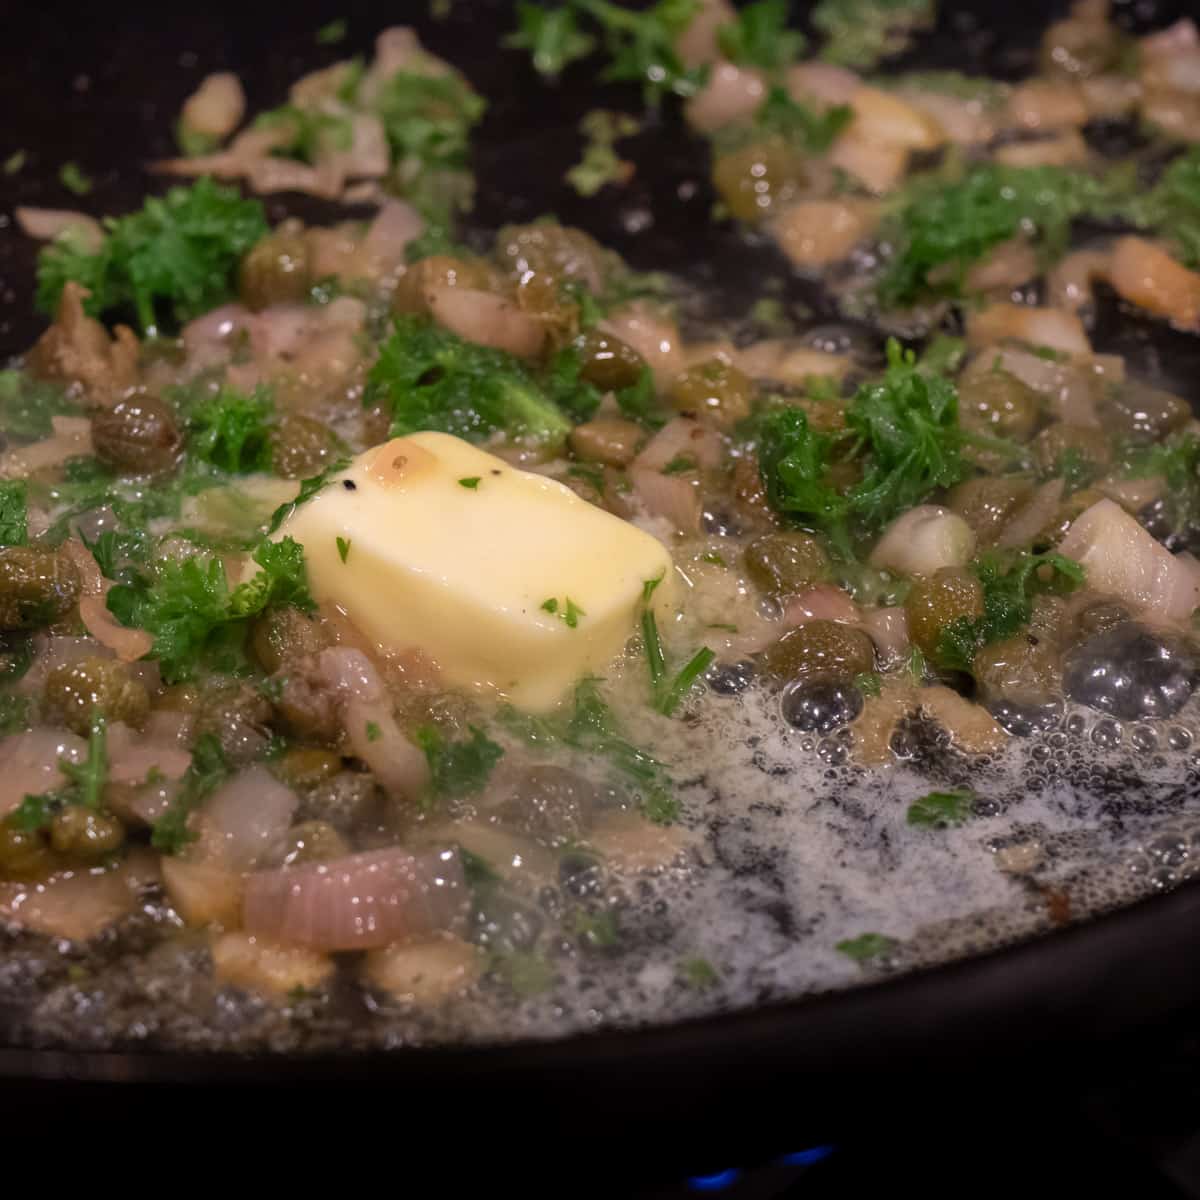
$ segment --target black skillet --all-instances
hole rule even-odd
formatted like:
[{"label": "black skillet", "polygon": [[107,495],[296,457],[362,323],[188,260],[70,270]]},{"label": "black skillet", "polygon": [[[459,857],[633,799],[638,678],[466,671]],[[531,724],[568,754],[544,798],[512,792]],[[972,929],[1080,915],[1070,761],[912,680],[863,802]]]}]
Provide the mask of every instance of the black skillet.
[{"label": "black skillet", "polygon": [[[94,1127],[154,1128],[183,1120],[181,1096],[237,1122],[273,1112],[367,1134],[400,1123],[410,1154],[439,1144],[467,1105],[482,1115],[470,1128],[471,1145],[545,1163],[585,1156],[593,1183],[615,1164],[651,1157],[660,1170],[690,1170],[835,1137],[885,1118],[893,1127],[922,1119],[910,1103],[915,1088],[935,1087],[982,1113],[984,1094],[1032,1104],[1123,1054],[1129,1038],[1200,1002],[1200,884],[1016,948],[846,993],[642,1031],[489,1048],[420,1050],[356,1058],[245,1058],[0,1049],[0,1113],[9,1132],[35,1130],[53,1114],[85,1113]],[[819,293],[795,281],[769,247],[750,244],[730,224],[713,224],[703,148],[669,112],[628,145],[638,173],[629,188],[583,201],[560,182],[578,152],[575,123],[592,106],[636,107],[636,89],[594,89],[592,64],[573,67],[557,89],[546,89],[517,53],[497,51],[498,37],[512,22],[508,4],[457,0],[446,20],[433,20],[425,4],[294,1],[285,7],[212,2],[196,6],[126,3],[117,10],[44,1],[5,12],[0,67],[0,162],[22,147],[28,158],[20,174],[0,179],[0,358],[27,348],[43,323],[31,309],[33,247],[6,222],[17,203],[118,212],[138,206],[146,190],[162,188],[141,165],[171,152],[170,127],[184,97],[211,69],[235,69],[247,85],[251,111],[276,104],[301,72],[368,47],[377,29],[400,21],[415,24],[428,45],[460,66],[491,103],[477,142],[478,216],[484,228],[553,211],[619,249],[637,268],[671,270],[703,287],[719,282],[725,311],[736,315],[770,288],[813,322],[832,316]],[[1015,78],[1024,72],[1052,7],[978,1],[949,8],[903,65],[969,69]],[[1200,405],[1200,340],[1171,333],[1106,305],[1097,334],[1101,348],[1125,353]],[[97,183],[82,203],[58,182],[58,168],[74,159]],[[336,16],[348,19],[349,39],[337,47],[314,46],[313,31]],[[336,216],[297,196],[271,199],[271,215]],[[1160,25],[1179,13],[1145,3],[1120,15],[1130,23]],[[478,1156],[454,1166],[461,1173],[490,1165]]]}]

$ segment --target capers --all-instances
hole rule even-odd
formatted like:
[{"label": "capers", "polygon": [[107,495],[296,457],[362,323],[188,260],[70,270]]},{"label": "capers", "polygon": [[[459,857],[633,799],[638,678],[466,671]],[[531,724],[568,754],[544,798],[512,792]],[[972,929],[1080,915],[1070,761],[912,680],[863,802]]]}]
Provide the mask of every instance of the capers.
[{"label": "capers", "polygon": [[1060,467],[1063,457],[1069,453],[1077,456],[1084,462],[1094,467],[1106,465],[1111,460],[1111,447],[1107,435],[1099,428],[1057,422],[1044,428],[1032,442],[1035,461],[1043,471],[1052,472]]},{"label": "capers", "polygon": [[318,653],[329,645],[328,636],[318,623],[295,608],[289,606],[269,610],[255,622],[252,633],[251,644],[255,656],[267,674],[274,674],[288,664]]},{"label": "capers", "polygon": [[767,594],[778,597],[792,595],[828,577],[830,566],[828,554],[816,537],[800,532],[773,532],[759,537],[746,548],[744,558],[747,574]]},{"label": "capers", "polygon": [[596,290],[614,257],[588,234],[578,229],[550,222],[540,222],[535,224],[503,227],[497,236],[494,255],[497,262],[517,278],[524,278],[528,273],[547,274],[561,280],[580,280]]},{"label": "capers", "polygon": [[713,182],[724,204],[734,218],[748,222],[757,222],[773,214],[809,182],[803,159],[782,139],[770,139],[731,151],[716,158],[713,168]]},{"label": "capers", "polygon": [[684,370],[672,383],[670,394],[673,405],[680,412],[706,418],[722,429],[728,429],[749,415],[754,394],[754,385],[744,373],[720,359],[715,358]]},{"label": "capers", "polygon": [[401,313],[423,313],[428,311],[430,290],[435,288],[458,287],[487,291],[494,290],[500,282],[493,268],[482,260],[456,258],[445,255],[435,255],[422,259],[409,267],[400,280],[392,298],[392,310]]},{"label": "capers", "polygon": [[933,576],[915,581],[905,600],[905,610],[910,638],[925,654],[935,658],[943,631],[959,619],[971,620],[982,616],[984,611],[983,590],[978,578],[963,568],[949,567],[938,570]]},{"label": "capers", "polygon": [[94,714],[99,711],[110,720],[140,727],[149,710],[149,697],[145,686],[132,676],[128,667],[115,659],[89,657],[76,662],[63,664],[53,669],[47,677],[44,694],[47,707],[59,716],[68,727],[83,737],[90,732]]},{"label": "capers", "polygon": [[121,822],[111,815],[78,805],[68,805],[55,814],[50,826],[49,837],[52,848],[60,854],[87,861],[99,859],[119,848],[125,840],[125,832]]},{"label": "capers", "polygon": [[32,546],[14,546],[0,549],[0,629],[9,630],[33,629],[50,624],[66,614],[75,604],[79,594],[80,582],[76,567],[66,554],[54,549]]},{"label": "capers", "polygon": [[1017,476],[980,476],[955,486],[947,495],[945,505],[963,518],[975,533],[979,543],[984,544],[994,539],[1015,513],[1033,493],[1034,485],[1031,480]]},{"label": "capers", "polygon": [[1081,641],[1094,634],[1106,632],[1132,619],[1129,610],[1116,601],[1102,600],[1088,605],[1075,614],[1073,624],[1076,635]]},{"label": "capers", "polygon": [[636,456],[637,450],[645,435],[641,427],[633,422],[618,417],[599,417],[575,427],[569,436],[570,446],[576,457],[587,462],[595,462],[614,467],[626,466]]},{"label": "capers", "polygon": [[1158,441],[1185,425],[1191,417],[1190,407],[1184,400],[1167,392],[1136,383],[1127,383],[1109,390],[1103,405],[1104,424],[1118,435],[1137,443],[1146,444]]},{"label": "capers", "polygon": [[811,620],[791,630],[763,652],[760,662],[763,672],[777,682],[814,679],[852,680],[856,676],[872,673],[876,667],[874,646],[868,635],[851,627],[824,620]]},{"label": "capers", "polygon": [[17,881],[30,881],[42,878],[51,873],[55,865],[55,859],[42,835],[36,831],[23,830],[9,821],[0,821],[0,878]]},{"label": "capers", "polygon": [[285,413],[279,417],[271,432],[272,463],[275,474],[285,479],[305,479],[317,474],[336,456],[338,449],[338,438],[324,423],[297,413]]},{"label": "capers", "polygon": [[337,774],[343,764],[339,755],[327,749],[306,746],[289,749],[275,764],[275,772],[283,782],[296,789],[313,787]]},{"label": "capers", "polygon": [[149,396],[140,396],[121,400],[112,407],[98,410],[91,419],[91,433],[96,456],[102,461],[118,470],[140,474],[152,474],[168,470],[174,466],[182,446],[182,436],[173,412],[162,400]]},{"label": "capers", "polygon": [[289,830],[284,843],[283,865],[291,865],[305,863],[330,861],[347,855],[350,851],[348,843],[332,825],[321,821],[308,821],[295,825]]},{"label": "capers", "polygon": [[1018,378],[1004,371],[987,371],[963,382],[959,394],[960,423],[968,430],[1023,442],[1031,437],[1037,425],[1040,408],[1039,396]]},{"label": "capers", "polygon": [[244,257],[240,268],[239,289],[242,300],[250,310],[259,311],[272,305],[303,302],[307,297],[312,284],[309,249],[304,239],[298,232],[278,231],[256,244]]},{"label": "capers", "polygon": [[639,353],[619,338],[598,330],[592,330],[582,335],[575,343],[580,359],[580,375],[582,379],[603,391],[616,391],[636,384],[647,364]]},{"label": "capers", "polygon": [[774,525],[778,522],[769,500],[762,479],[756,454],[750,452],[735,460],[731,474],[731,485],[735,510],[738,516],[750,526]]}]

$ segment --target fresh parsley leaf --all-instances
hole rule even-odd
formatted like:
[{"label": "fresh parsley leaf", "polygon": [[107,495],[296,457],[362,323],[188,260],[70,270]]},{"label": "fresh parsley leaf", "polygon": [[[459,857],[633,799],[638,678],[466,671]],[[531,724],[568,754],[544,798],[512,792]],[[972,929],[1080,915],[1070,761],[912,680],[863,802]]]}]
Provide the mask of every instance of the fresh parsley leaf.
[{"label": "fresh parsley leaf", "polygon": [[196,837],[188,827],[188,817],[227,779],[231,769],[216,734],[204,733],[197,740],[192,751],[192,760],[181,782],[180,789],[168,810],[153,826],[151,844],[163,853],[175,855]]},{"label": "fresh parsley leaf", "polygon": [[267,536],[274,535],[296,508],[308,501],[330,483],[333,476],[345,470],[349,464],[348,460],[341,459],[332,463],[318,474],[302,481],[299,492],[294,500],[281,505],[274,511],[266,530]]},{"label": "fresh parsley leaf", "polygon": [[1124,463],[1124,474],[1131,478],[1162,477],[1166,485],[1164,496],[1168,519],[1173,530],[1182,533],[1200,527],[1200,438],[1191,433],[1176,433],[1159,443],[1132,451]]},{"label": "fresh parsley leaf", "polygon": [[224,385],[216,395],[202,400],[194,406],[188,416],[189,435],[188,448],[192,455],[228,474],[243,474],[271,471],[270,422],[275,409],[269,389],[258,388],[248,396]]},{"label": "fresh parsley leaf", "polygon": [[494,869],[485,858],[459,846],[458,853],[463,869],[464,877],[468,885],[473,888],[485,887],[499,881],[500,877]]},{"label": "fresh parsley leaf", "polygon": [[1200,265],[1200,148],[1193,147],[1177,157],[1166,167],[1155,186],[1148,191],[1136,191],[1117,214],[1139,227],[1158,232],[1173,243],[1173,249],[1184,265],[1194,269]]},{"label": "fresh parsley leaf", "polygon": [[788,29],[789,6],[786,0],[756,0],[741,9],[735,22],[720,27],[717,37],[721,52],[731,61],[738,64],[761,68],[770,71],[782,69],[796,60],[804,51],[806,40],[800,31]]},{"label": "fresh parsley leaf", "polygon": [[706,990],[715,986],[719,983],[719,974],[710,961],[703,957],[695,956],[681,960],[679,967],[680,978],[685,985],[698,990]]},{"label": "fresh parsley leaf", "polygon": [[908,825],[942,828],[963,823],[972,815],[976,794],[968,788],[941,792],[933,791],[919,798],[908,808],[906,817]]},{"label": "fresh parsley leaf", "polygon": [[602,395],[599,389],[581,378],[582,359],[578,346],[566,345],[553,356],[542,379],[542,386],[547,398],[566,414],[573,422],[581,423],[592,419],[601,402]]},{"label": "fresh parsley leaf", "polygon": [[556,974],[553,967],[546,959],[532,951],[513,951],[506,953],[495,952],[491,955],[489,969],[497,976],[520,998],[530,998],[548,990],[554,985]]},{"label": "fresh parsley leaf", "polygon": [[538,4],[519,2],[517,6],[518,29],[504,39],[503,44],[508,47],[528,51],[535,69],[545,78],[556,79],[569,64],[588,56],[595,47],[595,38],[579,28],[576,12],[568,5],[547,9]]},{"label": "fresh parsley leaf", "polygon": [[434,800],[445,797],[458,797],[477,793],[483,789],[494,767],[504,753],[502,748],[477,727],[469,726],[470,738],[458,741],[447,741],[442,732],[433,726],[423,726],[415,732],[416,741],[425,753],[431,774],[431,795]]},{"label": "fresh parsley leaf", "polygon": [[470,132],[486,110],[486,103],[459,74],[432,75],[400,70],[383,84],[372,104],[382,121],[396,166],[391,178],[405,199],[414,205],[429,222],[448,229],[456,213],[467,210],[473,198],[473,181],[469,168]]},{"label": "fresh parsley leaf", "polygon": [[807,152],[822,153],[829,149],[835,140],[853,120],[853,109],[847,105],[837,105],[824,110],[818,110],[792,98],[786,88],[776,85],[771,88],[766,99],[755,113],[754,123],[758,129],[781,136]]},{"label": "fresh parsley leaf", "polygon": [[1022,232],[1034,237],[1046,255],[1065,247],[1072,219],[1111,204],[1110,190],[1106,183],[1074,169],[1049,166],[1019,168],[994,163],[971,167],[960,180],[948,180],[935,172],[914,181],[891,221],[887,239],[898,247],[879,284],[879,297],[888,306],[906,306],[930,296],[960,296],[968,270],[997,245]]},{"label": "fresh parsley leaf", "polygon": [[661,428],[666,422],[666,417],[657,399],[657,393],[653,374],[649,367],[644,367],[635,384],[617,391],[615,397],[619,408],[629,418],[651,429]]},{"label": "fresh parsley leaf", "polygon": [[59,181],[76,196],[85,196],[92,191],[94,185],[92,180],[76,162],[66,162],[59,170]]},{"label": "fresh parsley leaf", "polygon": [[68,782],[68,788],[72,790],[72,802],[98,811],[102,806],[103,794],[108,774],[108,762],[106,724],[104,716],[96,712],[92,720],[87,756],[81,763],[75,763],[65,758],[60,759],[59,767]]},{"label": "fresh parsley leaf", "polygon": [[716,657],[715,652],[706,647],[698,651],[662,691],[657,703],[658,710],[666,716],[672,716],[694,685],[710,666]]},{"label": "fresh parsley leaf", "polygon": [[229,599],[229,613],[232,620],[259,615],[270,606],[292,606],[311,613],[316,607],[309,590],[303,547],[292,537],[286,536],[277,541],[264,541],[252,555],[253,560],[260,568],[257,574],[234,589]]},{"label": "fresh parsley leaf", "polygon": [[573,933],[580,938],[585,948],[601,950],[614,948],[619,942],[620,935],[616,917],[613,912],[607,910],[597,913],[588,913],[582,910],[576,910],[571,917],[570,926]]},{"label": "fresh parsley leaf", "polygon": [[0,546],[10,546],[23,545],[27,540],[27,486],[24,480],[0,480]]},{"label": "fresh parsley leaf", "polygon": [[336,18],[318,29],[314,36],[314,41],[319,45],[335,45],[345,40],[348,30],[348,21],[344,18]]},{"label": "fresh parsley leaf", "polygon": [[812,11],[812,25],[827,38],[821,52],[821,58],[838,65],[861,69],[875,66],[884,58],[900,53],[908,47],[913,31],[931,25],[934,15],[934,0],[821,0]]},{"label": "fresh parsley leaf", "polygon": [[524,364],[513,355],[469,342],[418,317],[397,318],[392,336],[383,344],[378,361],[370,373],[366,402],[381,401],[391,406],[393,437],[421,430],[437,430],[479,442],[499,432],[515,440],[527,440],[551,446],[562,445],[571,423],[548,398]]},{"label": "fresh parsley leaf", "polygon": [[1036,554],[1024,552],[1016,554],[987,554],[971,565],[984,590],[984,615],[975,619],[960,617],[942,629],[935,656],[938,665],[947,669],[971,672],[976,652],[983,646],[1010,636],[1026,625],[1032,616],[1033,597],[1040,592],[1073,590],[1085,582],[1085,570],[1080,564],[1055,552]]},{"label": "fresh parsley leaf", "polygon": [[675,42],[701,9],[701,0],[659,0],[643,10],[635,11],[605,0],[574,0],[576,8],[592,17],[601,28],[610,62],[601,77],[608,81],[641,82],[646,104],[656,106],[667,93],[686,98],[696,93],[707,78],[707,68],[686,68],[675,49]]},{"label": "fresh parsley leaf", "polygon": [[661,473],[667,475],[683,474],[696,470],[698,465],[694,457],[683,454],[676,456],[663,467]]},{"label": "fresh parsley leaf", "polygon": [[381,727],[375,721],[368,721],[365,727],[366,735],[368,742],[374,742],[379,740],[382,735]]},{"label": "fresh parsley leaf", "polygon": [[877,696],[881,694],[882,687],[879,675],[874,673],[856,675],[853,681],[855,686],[866,696]]},{"label": "fresh parsley leaf", "polygon": [[261,202],[243,199],[236,189],[223,187],[203,177],[190,187],[173,188],[163,197],[149,197],[140,212],[106,220],[107,239],[97,251],[86,249],[75,239],[65,236],[43,249],[39,255],[37,305],[43,312],[53,316],[66,281],[75,279],[91,291],[84,308],[93,317],[131,310],[147,333],[168,322],[181,323],[215,308],[229,296],[235,269],[246,251],[269,231]]},{"label": "fresh parsley leaf", "polygon": [[469,490],[477,490],[482,477],[478,476],[472,477],[465,477],[458,480],[459,485]]},{"label": "fresh parsley leaf", "polygon": [[119,564],[126,560],[144,561],[147,553],[148,534],[142,529],[126,532],[109,529],[98,535],[94,541],[89,541],[80,531],[80,539],[96,560],[102,574],[107,578],[116,579]]},{"label": "fresh parsley leaf", "polygon": [[892,952],[898,944],[893,938],[875,932],[866,932],[852,939],[844,940],[835,945],[836,950],[860,963],[864,963]]},{"label": "fresh parsley leaf", "polygon": [[342,563],[346,563],[351,544],[351,539],[347,539],[340,536],[336,536],[336,543],[339,556]]}]

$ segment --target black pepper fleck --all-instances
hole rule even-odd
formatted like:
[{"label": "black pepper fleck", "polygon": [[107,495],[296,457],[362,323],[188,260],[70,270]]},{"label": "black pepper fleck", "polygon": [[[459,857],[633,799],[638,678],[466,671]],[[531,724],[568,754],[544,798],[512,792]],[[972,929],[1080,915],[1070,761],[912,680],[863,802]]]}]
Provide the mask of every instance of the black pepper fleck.
[{"label": "black pepper fleck", "polygon": [[351,491],[355,491],[357,485],[351,480],[343,480],[343,485],[346,490]]}]

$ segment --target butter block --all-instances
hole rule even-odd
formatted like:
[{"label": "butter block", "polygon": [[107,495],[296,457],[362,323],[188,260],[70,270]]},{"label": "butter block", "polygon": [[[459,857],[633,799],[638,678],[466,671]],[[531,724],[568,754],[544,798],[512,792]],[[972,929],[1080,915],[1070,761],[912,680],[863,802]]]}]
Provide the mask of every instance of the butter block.
[{"label": "butter block", "polygon": [[311,589],[318,604],[336,606],[367,636],[387,651],[420,650],[437,664],[447,684],[497,693],[519,707],[536,711],[555,706],[586,673],[602,674],[624,647],[640,618],[644,582],[662,576],[652,601],[661,612],[671,606],[673,565],[665,547],[654,537],[584,501],[562,484],[520,469],[454,436],[428,432],[395,439],[363,454],[283,523],[276,537],[291,536],[304,546]]}]

